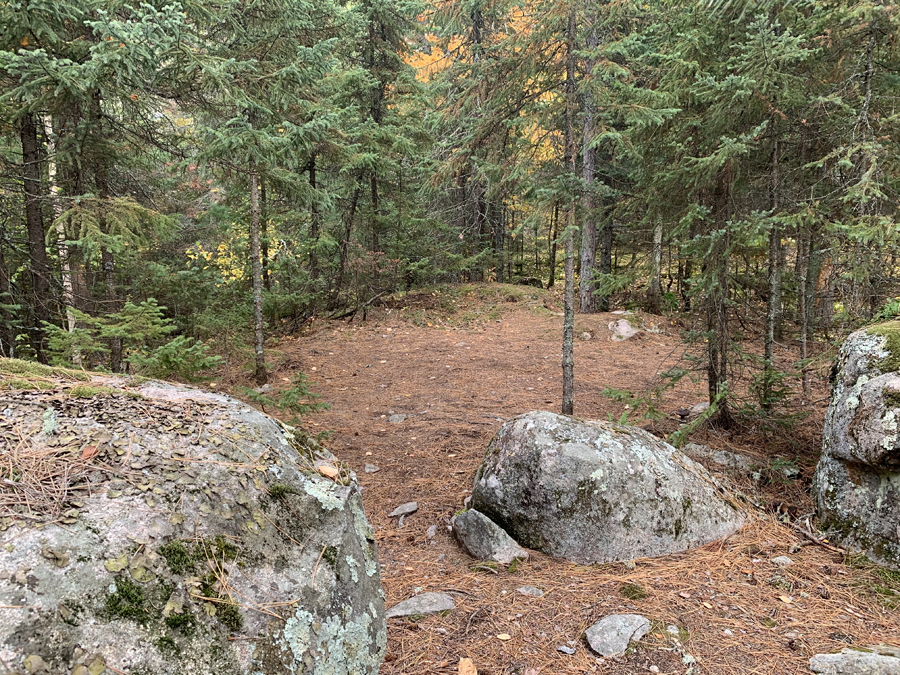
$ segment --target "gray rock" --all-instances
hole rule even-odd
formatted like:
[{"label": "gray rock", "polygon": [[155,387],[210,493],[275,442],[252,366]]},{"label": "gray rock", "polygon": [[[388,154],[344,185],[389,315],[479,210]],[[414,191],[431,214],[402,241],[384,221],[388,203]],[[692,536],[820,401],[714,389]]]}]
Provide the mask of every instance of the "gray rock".
[{"label": "gray rock", "polygon": [[774,565],[778,567],[786,567],[793,564],[793,560],[786,556],[777,556],[769,561]]},{"label": "gray rock", "polygon": [[374,473],[375,473],[381,470],[377,465],[370,464],[366,463],[364,467],[364,472],[369,474]]},{"label": "gray rock", "polygon": [[[900,510],[900,373],[895,370],[900,364],[900,323],[893,322],[855,332],[848,337],[840,350],[837,373],[823,431],[823,452],[814,477],[813,493],[822,529],[831,530],[833,539],[852,549],[864,551],[874,562],[900,568],[900,530],[896,517]],[[897,344],[898,355],[892,351]]]},{"label": "gray rock", "polygon": [[[15,573],[0,583],[0,605],[26,605],[30,610],[0,612],[0,657],[13,672],[44,667],[48,673],[93,672],[104,663],[117,672],[266,674],[303,673],[352,675],[377,673],[386,648],[385,618],[374,534],[365,517],[354,474],[312,438],[228,397],[154,382],[126,390],[126,380],[104,376],[93,383],[110,389],[89,398],[68,398],[62,389],[45,392],[0,391],[0,409],[8,408],[35,451],[53,451],[50,442],[95,447],[89,471],[79,474],[76,463],[69,465],[71,482],[92,481],[91,491],[81,489],[62,523],[50,512],[43,523],[15,518],[6,533],[2,567]],[[51,439],[41,432],[41,413],[48,405],[56,407],[59,435]],[[320,461],[340,469],[332,480],[315,469]],[[200,585],[197,580],[208,574],[214,564],[218,583]],[[230,640],[236,631],[244,640]]]},{"label": "gray rock", "polygon": [[451,523],[454,533],[465,550],[474,557],[480,560],[488,560],[508,565],[515,559],[527,560],[529,554],[515,542],[505,531],[483,514],[474,509],[470,509],[453,517]]},{"label": "gray rock", "polygon": [[401,517],[415,513],[418,509],[418,505],[416,501],[405,503],[397,507],[392,512],[387,515],[390,517]]},{"label": "gray rock", "polygon": [[651,625],[649,620],[642,616],[633,614],[609,615],[592,625],[586,632],[586,638],[592,650],[604,657],[624,653],[630,643],[641,639],[650,629]]},{"label": "gray rock", "polygon": [[590,332],[585,331],[579,334],[579,338],[583,341],[587,341],[591,340],[593,336]]},{"label": "gray rock", "polygon": [[609,329],[612,334],[610,338],[614,341],[623,341],[629,339],[641,331],[636,328],[626,319],[620,319],[609,323]]},{"label": "gray rock", "polygon": [[399,603],[386,611],[385,618],[391,618],[438,613],[455,609],[455,603],[449,595],[442,593],[428,592],[410,598]]},{"label": "gray rock", "polygon": [[751,466],[751,461],[746,456],[736,453],[720,450],[715,450],[707,446],[695,443],[688,443],[682,449],[683,453],[694,459],[701,460],[705,460],[735,471],[746,472],[750,470]]},{"label": "gray rock", "polygon": [[404,422],[409,416],[405,414],[393,414],[387,419],[391,423],[398,424]]},{"label": "gray rock", "polygon": [[520,594],[533,597],[542,597],[545,593],[540,589],[532,586],[526,585],[516,589]]},{"label": "gray rock", "polygon": [[433,524],[427,528],[426,533],[426,538],[430,540],[436,536],[438,528],[437,525]]},{"label": "gray rock", "polygon": [[531,412],[505,423],[491,443],[474,482],[472,506],[491,519],[523,546],[581,563],[599,563],[662,555],[702,545],[731,534],[744,524],[744,516],[718,494],[715,481],[705,469],[662,441],[641,429],[607,422],[586,422],[548,412]]},{"label": "gray rock", "polygon": [[836,654],[821,654],[813,656],[810,660],[810,667],[813,672],[825,675],[900,675],[900,648],[881,645],[876,645],[864,650],[846,648]]},{"label": "gray rock", "polygon": [[574,655],[576,652],[576,648],[564,645],[556,646],[556,650],[562,653],[569,655]]}]

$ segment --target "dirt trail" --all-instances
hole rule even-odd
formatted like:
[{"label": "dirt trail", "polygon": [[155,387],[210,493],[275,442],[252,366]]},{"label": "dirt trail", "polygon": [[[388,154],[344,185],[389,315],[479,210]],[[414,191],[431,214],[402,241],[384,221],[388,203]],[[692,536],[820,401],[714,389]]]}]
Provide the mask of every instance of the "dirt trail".
[{"label": "dirt trail", "polygon": [[[458,608],[445,616],[390,621],[388,651],[382,674],[456,673],[460,657],[472,657],[481,675],[526,675],[566,673],[687,673],[682,651],[698,661],[692,673],[808,673],[808,656],[854,644],[896,640],[900,627],[897,611],[883,608],[864,584],[875,573],[844,566],[839,556],[813,545],[791,550],[803,538],[765,515],[728,540],[691,552],[627,565],[579,566],[537,554],[512,572],[481,567],[458,549],[446,527],[451,516],[462,508],[485,448],[503,420],[533,409],[558,410],[561,385],[560,349],[561,319],[554,305],[539,295],[506,297],[499,286],[498,303],[487,306],[463,294],[450,300],[425,296],[369,316],[365,323],[329,322],[278,346],[282,357],[274,383],[299,370],[313,378],[312,387],[332,409],[306,419],[309,431],[332,430],[327,445],[356,471],[363,487],[366,509],[379,543],[387,606],[423,591],[453,592]],[[620,344],[608,340],[607,324],[621,315],[601,314],[577,319],[576,335],[591,330],[591,340],[576,340],[576,415],[591,418],[619,417],[626,408],[600,395],[604,387],[642,391],[684,351],[673,327],[672,334],[647,332]],[[654,620],[654,629],[633,653],[600,662],[582,642],[583,631],[606,613],[639,612]],[[704,400],[703,385],[686,380],[666,395],[664,410],[672,411]],[[403,502],[418,501],[419,509],[401,528],[385,514]],[[797,564],[778,574],[768,559],[788,553]],[[525,597],[514,590],[525,583],[545,590],[544,598]],[[648,595],[630,599],[625,583],[638,584]],[[707,438],[711,445],[733,448],[734,439]],[[646,320],[666,329],[665,319],[648,316]],[[672,419],[659,425],[669,432],[679,424]],[[575,647],[574,656],[557,651],[557,646]],[[366,463],[380,467],[376,473],[365,473]],[[426,536],[430,525],[438,528],[434,538]],[[665,629],[676,625],[677,636]]]}]

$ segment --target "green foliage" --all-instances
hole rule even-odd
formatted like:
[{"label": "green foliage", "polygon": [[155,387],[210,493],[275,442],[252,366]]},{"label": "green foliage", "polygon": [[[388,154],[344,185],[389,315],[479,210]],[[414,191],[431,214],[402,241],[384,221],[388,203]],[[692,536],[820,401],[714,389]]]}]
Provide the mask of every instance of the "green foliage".
[{"label": "green foliage", "polygon": [[194,379],[199,372],[214,369],[221,363],[222,357],[208,355],[206,345],[186,336],[177,336],[170,341],[157,347],[148,353],[137,351],[128,357],[128,361],[135,367],[137,372],[150,377],[166,378],[175,375],[188,379]]},{"label": "green foliage", "polygon": [[302,373],[298,372],[294,376],[290,387],[280,390],[276,396],[262,393],[250,388],[243,388],[242,393],[253,402],[260,406],[264,412],[269,408],[292,414],[291,423],[299,423],[300,417],[329,408],[328,404],[314,401],[318,396],[309,390],[309,378]]}]

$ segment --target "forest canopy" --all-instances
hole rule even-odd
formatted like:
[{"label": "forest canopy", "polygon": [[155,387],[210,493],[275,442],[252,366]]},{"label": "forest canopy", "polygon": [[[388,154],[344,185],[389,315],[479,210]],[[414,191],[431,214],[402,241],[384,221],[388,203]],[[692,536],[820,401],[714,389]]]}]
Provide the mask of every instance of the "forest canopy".
[{"label": "forest canopy", "polygon": [[265,337],[295,331],[313,316],[349,316],[392,294],[437,282],[488,281],[555,284],[567,278],[580,312],[604,311],[615,305],[694,314],[711,400],[727,423],[731,373],[742,356],[734,336],[758,325],[764,352],[751,366],[761,407],[777,404],[784,375],[773,362],[773,346],[790,335],[798,340],[797,366],[806,387],[811,344],[847,327],[900,313],[897,283],[898,6],[875,0],[613,0],[602,2],[555,0],[183,0],[13,0],[0,8],[0,355],[75,366],[188,377],[225,359],[254,360],[255,378],[266,381]]}]

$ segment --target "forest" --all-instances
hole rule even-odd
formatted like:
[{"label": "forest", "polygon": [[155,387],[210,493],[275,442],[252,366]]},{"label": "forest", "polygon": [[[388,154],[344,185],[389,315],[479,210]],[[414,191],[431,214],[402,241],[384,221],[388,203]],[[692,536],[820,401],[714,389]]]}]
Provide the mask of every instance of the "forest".
[{"label": "forest", "polygon": [[[775,408],[798,387],[807,394],[816,354],[851,328],[899,314],[896,207],[898,177],[898,7],[881,0],[552,0],[11,0],[0,7],[0,355],[100,370],[189,378],[215,367],[246,367],[258,384],[266,383],[266,340],[297,332],[314,317],[352,317],[396,294],[437,283],[500,282],[565,287],[564,370],[571,376],[572,314],[627,308],[694,317],[685,339],[703,347],[699,362],[718,421],[727,427],[736,408],[728,383],[743,376],[759,410]],[[797,345],[790,368],[774,363],[773,348]],[[573,409],[569,384],[562,410]]]}]

